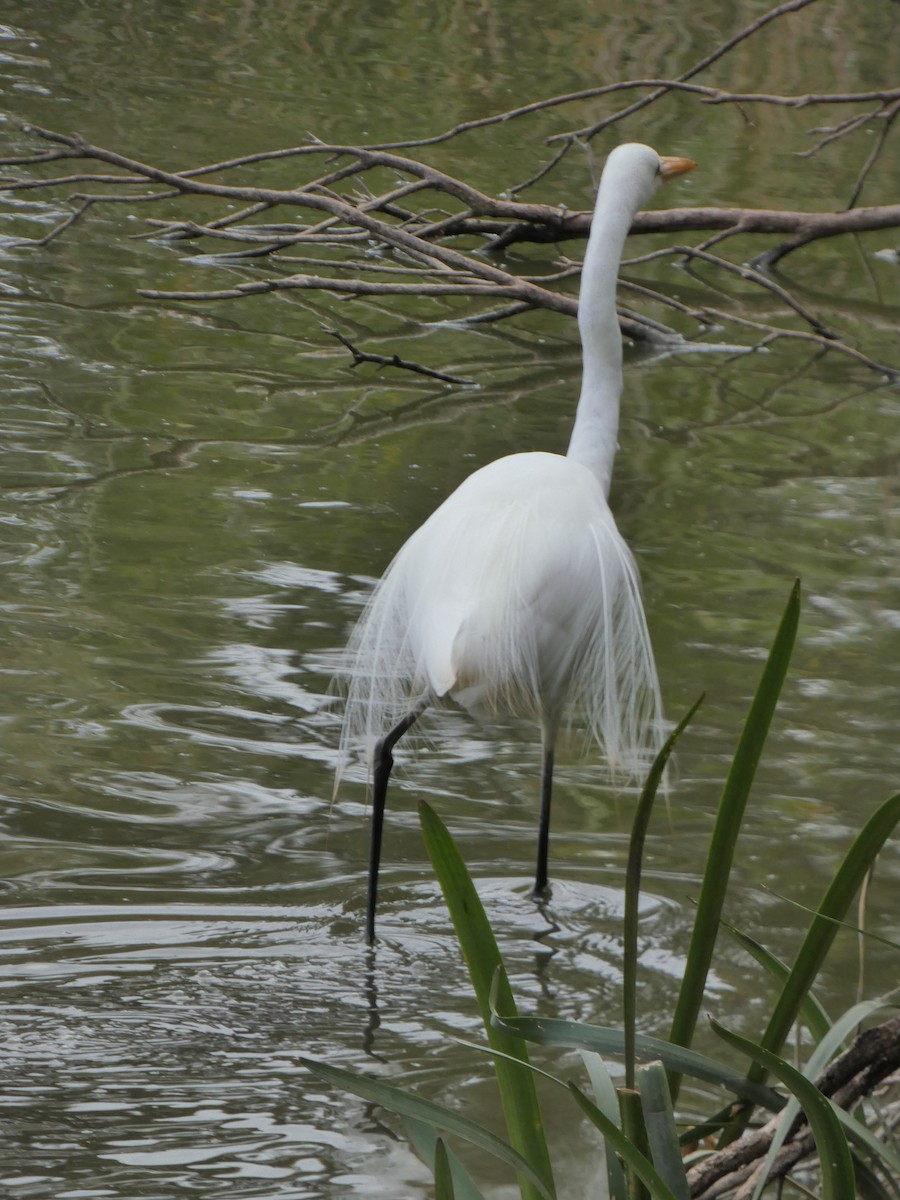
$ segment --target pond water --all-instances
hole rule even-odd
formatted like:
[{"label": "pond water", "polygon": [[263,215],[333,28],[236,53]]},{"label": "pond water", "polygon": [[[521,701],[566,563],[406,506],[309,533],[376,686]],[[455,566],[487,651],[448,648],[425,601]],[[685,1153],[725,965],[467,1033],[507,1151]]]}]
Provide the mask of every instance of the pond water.
[{"label": "pond water", "polygon": [[[381,1112],[314,1082],[297,1061],[302,1053],[393,1077],[490,1121],[495,1107],[485,1058],[450,1038],[477,1036],[477,1014],[417,828],[416,799],[428,797],[457,836],[497,930],[523,1010],[613,1022],[619,1014],[622,882],[633,796],[614,790],[575,736],[561,752],[551,851],[553,899],[543,913],[530,902],[539,751],[534,731],[512,721],[488,730],[450,708],[432,722],[433,746],[399,771],[388,818],[377,955],[366,955],[361,929],[368,830],[365,779],[357,772],[331,801],[340,713],[327,691],[334,661],[370,587],[403,539],[472,468],[513,449],[564,449],[580,375],[575,323],[546,313],[473,332],[441,323],[455,312],[433,299],[390,309],[307,295],[188,307],[139,300],[139,286],[201,285],[227,276],[145,237],[144,212],[109,207],[45,250],[16,250],[8,239],[40,236],[67,211],[64,190],[11,197],[0,212],[0,351],[4,372],[0,472],[3,641],[0,980],[4,1145],[0,1187],[7,1197],[427,1195],[427,1175]],[[800,639],[742,834],[728,918],[787,957],[854,832],[900,778],[898,392],[860,364],[785,345],[765,354],[629,355],[613,507],[639,562],[667,712],[677,718],[702,690],[708,697],[679,754],[677,776],[648,840],[642,935],[641,1022],[649,1033],[667,1028],[704,851],[730,752],[795,575],[805,586]],[[544,7],[357,3],[186,5],[9,0],[3,33],[6,146],[28,152],[20,120],[80,133],[146,160],[185,165],[319,137],[348,141],[428,134],[517,103],[619,77],[674,75],[762,10],[744,3],[726,27],[717,6],[667,5],[654,28],[608,4],[562,3],[548,29]],[[840,208],[871,143],[844,139],[813,160],[796,159],[804,127],[783,110],[700,109],[682,99],[631,121],[623,133],[701,162],[672,203]],[[897,39],[897,7],[872,5],[863,13],[793,18],[719,74],[732,88],[778,91],[874,86]],[[877,360],[897,359],[897,271],[890,232],[823,244],[789,260],[784,275],[807,304]],[[559,113],[447,145],[430,159],[494,189],[528,176],[542,159],[541,136],[570,126]],[[753,965],[723,943],[708,1007],[731,1025],[756,1033],[770,993]],[[477,380],[467,390],[359,367],[320,328],[336,324],[356,340]],[[870,928],[897,937],[897,849],[884,854],[868,903]],[[836,1012],[856,994],[857,944],[839,937],[822,990]],[[688,303],[724,304],[709,276],[661,269],[657,277]],[[589,206],[590,172],[575,160],[539,199]],[[572,1150],[569,1189],[589,1170],[585,1137],[561,1111],[549,1123]],[[868,994],[896,983],[896,954],[874,943],[865,951]],[[871,177],[864,201],[889,202],[899,183],[896,158]],[[768,303],[748,294],[730,301],[765,316]]]}]

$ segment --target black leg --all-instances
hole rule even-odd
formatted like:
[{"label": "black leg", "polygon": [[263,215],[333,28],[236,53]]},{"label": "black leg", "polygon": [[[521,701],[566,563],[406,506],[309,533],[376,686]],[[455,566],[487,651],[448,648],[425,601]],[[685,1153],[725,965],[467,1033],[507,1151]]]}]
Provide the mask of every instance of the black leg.
[{"label": "black leg", "polygon": [[376,744],[374,756],[373,779],[373,805],[369,862],[368,890],[365,931],[367,944],[371,946],[375,939],[375,917],[384,815],[388,782],[394,761],[392,753],[393,747],[408,730],[423,711],[423,705],[410,713]]},{"label": "black leg", "polygon": [[541,803],[535,883],[533,894],[536,899],[549,896],[548,871],[548,854],[554,750],[552,745],[544,748],[541,781]]}]

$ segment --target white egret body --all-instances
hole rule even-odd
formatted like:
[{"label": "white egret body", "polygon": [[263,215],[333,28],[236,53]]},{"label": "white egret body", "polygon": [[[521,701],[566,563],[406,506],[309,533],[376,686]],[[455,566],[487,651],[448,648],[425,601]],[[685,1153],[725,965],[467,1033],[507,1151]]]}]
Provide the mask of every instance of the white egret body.
[{"label": "white egret body", "polygon": [[540,724],[544,754],[535,895],[545,894],[554,745],[566,703],[575,704],[612,766],[632,774],[659,747],[662,724],[660,693],[634,559],[617,529],[607,501],[616,446],[622,374],[622,344],[615,304],[617,273],[632,219],[661,181],[694,168],[689,159],[663,158],[646,145],[628,144],[611,151],[603,172],[582,272],[578,319],[583,351],[582,387],[567,455],[533,452],[502,457],[470,475],[404,544],[378,584],[350,640],[342,669],[350,684],[341,742],[341,767],[357,745],[365,745],[374,762],[373,811],[366,935],[373,942],[383,817],[393,746],[430,703],[448,696],[475,713],[509,713],[533,718]]}]

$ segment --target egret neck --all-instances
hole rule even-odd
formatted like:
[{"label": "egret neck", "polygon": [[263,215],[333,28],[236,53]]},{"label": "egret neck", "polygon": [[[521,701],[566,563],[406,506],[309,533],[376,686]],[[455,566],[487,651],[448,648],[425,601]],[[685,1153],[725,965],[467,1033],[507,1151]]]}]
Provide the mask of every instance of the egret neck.
[{"label": "egret neck", "polygon": [[587,466],[595,474],[608,497],[617,444],[620,398],[622,387],[622,342],[616,308],[616,283],[624,245],[637,208],[632,206],[629,197],[601,184],[582,270],[578,315],[578,323],[583,352],[582,385],[567,456]]}]

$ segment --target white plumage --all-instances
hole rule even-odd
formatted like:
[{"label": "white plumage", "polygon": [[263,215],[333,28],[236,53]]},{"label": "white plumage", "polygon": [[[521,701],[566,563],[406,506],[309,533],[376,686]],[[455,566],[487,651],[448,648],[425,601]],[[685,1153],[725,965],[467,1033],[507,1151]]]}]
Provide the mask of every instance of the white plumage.
[{"label": "white plumage", "polygon": [[600,484],[588,468],[560,455],[537,452],[503,457],[469,476],[406,542],[379,583],[347,647],[352,673],[344,730],[347,749],[362,741],[370,747],[420,702],[450,696],[468,709],[535,718],[552,739],[567,699],[577,704],[612,764],[633,772],[659,715],[658,689],[633,559],[614,522]]},{"label": "white plumage", "polygon": [[573,704],[615,770],[633,775],[660,745],[662,726],[660,693],[633,557],[616,527],[607,499],[617,439],[622,353],[615,303],[616,279],[624,243],[633,218],[662,180],[692,169],[691,160],[662,158],[647,146],[628,143],[611,152],[603,172],[582,273],[579,312],[584,367],[581,393],[567,455],[523,452],[498,459],[470,475],[404,544],[379,582],[350,639],[341,671],[349,686],[340,753],[341,769],[359,746],[374,761],[373,818],[366,934],[373,941],[383,812],[394,744],[429,704],[449,696],[476,714],[507,713],[533,719],[541,726],[544,759],[536,895],[547,888],[547,845],[554,746],[565,707]]}]

